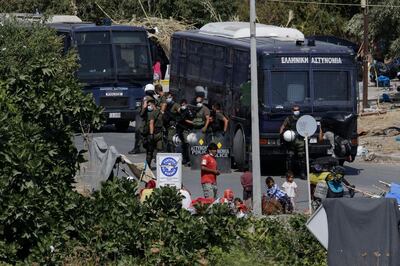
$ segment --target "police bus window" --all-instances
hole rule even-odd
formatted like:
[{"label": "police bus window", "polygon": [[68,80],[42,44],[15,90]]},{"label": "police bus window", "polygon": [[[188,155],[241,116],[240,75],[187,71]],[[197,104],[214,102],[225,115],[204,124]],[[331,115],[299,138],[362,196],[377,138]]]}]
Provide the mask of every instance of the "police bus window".
[{"label": "police bus window", "polygon": [[351,92],[350,87],[348,76],[348,72],[344,71],[314,71],[313,76],[314,90],[315,100],[320,101],[349,101],[351,96]]},{"label": "police bus window", "polygon": [[305,101],[309,99],[308,72],[285,72],[271,72],[271,82],[272,104],[283,104],[300,103]]}]

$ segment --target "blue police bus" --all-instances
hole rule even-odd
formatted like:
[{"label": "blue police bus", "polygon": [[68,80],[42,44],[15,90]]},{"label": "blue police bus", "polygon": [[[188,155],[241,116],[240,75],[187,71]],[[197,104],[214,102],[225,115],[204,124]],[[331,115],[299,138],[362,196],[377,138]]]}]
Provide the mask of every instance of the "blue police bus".
[{"label": "blue police bus", "polygon": [[[300,31],[293,29],[257,24],[258,92],[259,102],[260,142],[261,162],[282,160],[288,153],[279,131],[284,119],[292,113],[291,108],[295,104],[300,106],[302,114],[309,114],[322,124],[322,130],[332,132],[338,142],[333,150],[335,144],[326,139],[319,143],[316,135],[310,138],[310,153],[313,158],[334,153],[341,160],[354,160],[358,146],[357,129],[357,67],[354,51],[347,47],[313,40],[306,40]],[[249,23],[239,22],[209,23],[200,29],[173,33],[171,55],[170,90],[181,97],[191,100],[196,96],[195,86],[202,86],[209,106],[216,102],[222,104],[224,113],[230,118],[229,139],[233,161],[239,167],[246,166],[249,162],[251,128],[250,79],[250,40]]]},{"label": "blue police bus", "polygon": [[108,123],[113,123],[118,130],[124,130],[128,128],[130,121],[134,121],[140,108],[141,101],[144,95],[143,88],[145,84],[152,83],[153,77],[150,44],[148,39],[147,32],[144,28],[131,26],[117,25],[98,25],[90,23],[51,23],[47,25],[56,30],[58,35],[63,37],[65,50],[75,48],[78,52],[80,67],[77,73],[77,77],[84,85],[84,92],[92,94],[97,105],[102,106]]}]

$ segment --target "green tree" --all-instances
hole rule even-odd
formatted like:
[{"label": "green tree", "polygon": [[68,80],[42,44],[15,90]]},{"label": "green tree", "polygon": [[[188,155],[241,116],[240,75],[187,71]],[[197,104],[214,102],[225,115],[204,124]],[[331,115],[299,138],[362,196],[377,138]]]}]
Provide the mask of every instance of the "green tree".
[{"label": "green tree", "polygon": [[59,0],[55,1],[49,0],[0,0],[0,13],[36,13],[36,12],[52,14],[71,14],[73,11],[73,1],[69,0]]},{"label": "green tree", "polygon": [[[294,27],[300,30],[306,35],[333,35],[339,37],[346,37],[346,34],[344,30],[346,23],[357,11],[357,9],[352,7],[342,6],[321,5],[316,3],[288,3],[265,1],[257,1],[257,17],[260,23],[282,26]],[[249,21],[249,6],[248,1],[243,1],[239,9],[239,16],[242,21]],[[344,3],[357,3],[353,0],[351,1],[341,1]],[[320,0],[316,2],[328,2],[330,1]]]},{"label": "green tree", "polygon": [[[368,15],[369,21],[368,35],[370,47],[370,51],[375,59],[382,60],[400,56],[400,8],[390,7],[395,5],[400,6],[400,0],[389,0],[387,1],[369,1],[370,4],[376,4],[385,5],[388,7],[370,7]],[[361,43],[363,39],[363,15],[360,12],[352,17],[352,19],[347,23],[346,28],[347,33]]]},{"label": "green tree", "polygon": [[80,196],[72,190],[73,178],[77,169],[78,153],[73,142],[73,133],[81,127],[97,127],[100,123],[101,111],[94,103],[91,97],[83,94],[81,87],[74,76],[77,66],[77,58],[73,52],[63,57],[61,41],[52,30],[40,25],[21,25],[7,20],[0,28],[0,161],[2,165],[0,169],[0,247],[6,245],[7,249],[0,249],[0,259],[13,264],[16,258],[24,259],[37,248],[46,254],[50,251],[49,247],[55,238],[67,239],[73,235],[82,224],[75,225],[76,218],[82,210]]}]

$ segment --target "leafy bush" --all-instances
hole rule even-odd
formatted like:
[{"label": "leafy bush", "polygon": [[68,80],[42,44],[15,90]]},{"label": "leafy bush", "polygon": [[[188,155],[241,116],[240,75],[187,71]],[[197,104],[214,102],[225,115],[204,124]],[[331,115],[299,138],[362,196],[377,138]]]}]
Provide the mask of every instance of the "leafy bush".
[{"label": "leafy bush", "polygon": [[0,259],[6,262],[13,263],[37,252],[43,255],[50,251],[48,243],[58,239],[65,242],[75,237],[81,225],[74,225],[75,217],[79,216],[82,202],[79,195],[71,190],[73,180],[77,167],[78,154],[72,140],[74,131],[82,125],[98,126],[100,122],[100,109],[96,107],[90,96],[83,95],[81,87],[73,76],[78,66],[74,53],[64,57],[61,53],[62,47],[61,42],[52,30],[40,25],[20,25],[8,20],[0,28],[0,160],[3,164],[0,169],[0,244],[5,249],[0,249]]}]

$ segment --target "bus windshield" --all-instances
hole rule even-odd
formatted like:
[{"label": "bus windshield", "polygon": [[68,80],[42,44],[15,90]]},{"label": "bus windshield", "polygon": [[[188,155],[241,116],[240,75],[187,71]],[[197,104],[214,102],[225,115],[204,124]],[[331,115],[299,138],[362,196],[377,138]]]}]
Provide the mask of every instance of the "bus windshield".
[{"label": "bus windshield", "polygon": [[76,37],[80,62],[81,66],[78,72],[78,77],[85,80],[96,80],[101,79],[101,81],[119,79],[135,79],[148,78],[151,73],[151,68],[148,47],[146,40],[146,36],[143,32],[121,31],[116,31],[111,34],[108,32],[80,32],[76,33]]},{"label": "bus windshield", "polygon": [[102,80],[112,79],[113,77],[114,68],[112,56],[112,49],[110,41],[110,32],[78,32],[75,36],[78,48],[79,58],[79,62],[81,66],[78,71],[78,77],[85,80],[91,80],[104,79]]},{"label": "bus windshield", "polygon": [[130,77],[137,78],[149,78],[151,71],[151,67],[148,48],[146,40],[146,35],[141,32],[121,32],[113,32],[113,42],[115,49],[115,53],[117,74],[118,78]]},{"label": "bus windshield", "polygon": [[[309,75],[307,71],[290,72],[286,71],[271,71],[271,102],[273,106],[277,105],[281,105],[286,106],[296,103],[300,104],[305,102],[309,100]],[[266,95],[265,100],[269,99],[268,98],[268,90],[265,90]]]}]

